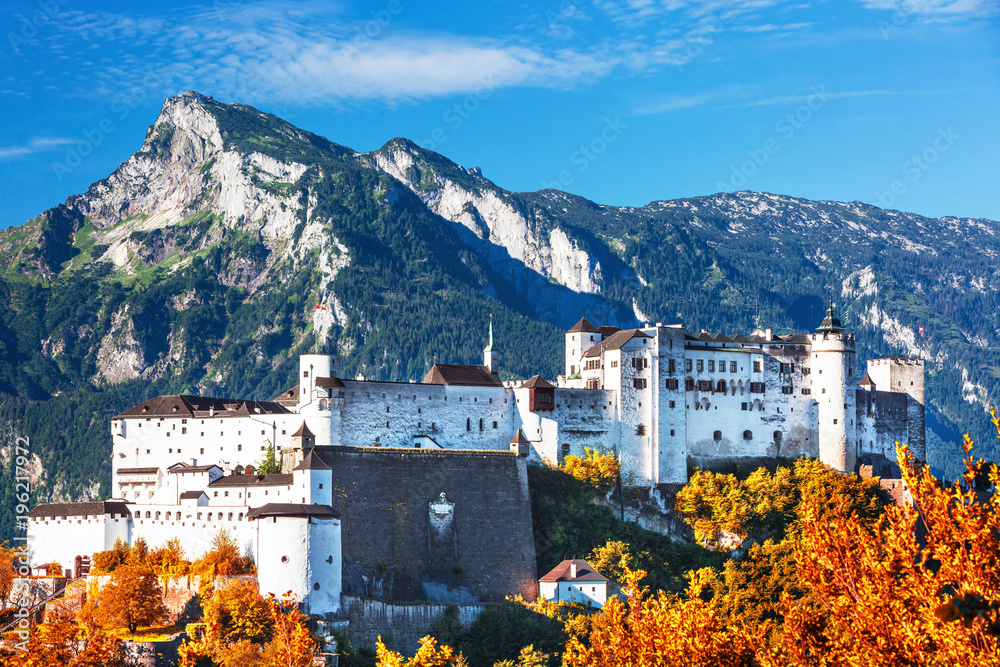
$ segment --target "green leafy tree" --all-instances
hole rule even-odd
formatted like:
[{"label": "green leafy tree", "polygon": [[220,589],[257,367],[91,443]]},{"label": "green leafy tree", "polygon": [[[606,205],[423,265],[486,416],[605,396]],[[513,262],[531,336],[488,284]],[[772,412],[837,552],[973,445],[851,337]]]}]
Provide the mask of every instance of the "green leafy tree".
[{"label": "green leafy tree", "polygon": [[281,467],[280,462],[277,458],[274,444],[268,440],[268,445],[264,456],[257,466],[257,474],[264,475],[273,474],[277,474],[281,472]]}]

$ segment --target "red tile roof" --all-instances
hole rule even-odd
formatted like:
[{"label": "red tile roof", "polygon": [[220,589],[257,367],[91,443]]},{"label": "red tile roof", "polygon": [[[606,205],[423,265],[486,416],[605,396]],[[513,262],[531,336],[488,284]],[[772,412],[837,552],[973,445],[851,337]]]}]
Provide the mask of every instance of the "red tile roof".
[{"label": "red tile roof", "polygon": [[474,365],[434,364],[421,382],[425,384],[431,384],[461,386],[489,386],[502,387],[503,385],[498,376],[492,373],[486,366]]},{"label": "red tile roof", "polygon": [[584,317],[579,320],[579,321],[566,331],[566,333],[581,332],[596,333],[600,330],[596,327]]},{"label": "red tile roof", "polygon": [[111,418],[118,419],[155,416],[160,417],[172,416],[181,417],[217,417],[246,416],[264,414],[287,414],[291,411],[277,402],[193,396],[189,395],[170,395],[151,398]]},{"label": "red tile roof", "polygon": [[[594,582],[607,582],[608,579],[597,572],[586,560],[580,559],[570,559],[562,562],[547,574],[539,579],[539,581],[546,582],[572,581],[575,582],[581,581]],[[571,565],[576,565],[576,577],[571,577]]]},{"label": "red tile roof", "polygon": [[534,375],[522,384],[520,388],[555,388],[552,384],[539,375]]}]

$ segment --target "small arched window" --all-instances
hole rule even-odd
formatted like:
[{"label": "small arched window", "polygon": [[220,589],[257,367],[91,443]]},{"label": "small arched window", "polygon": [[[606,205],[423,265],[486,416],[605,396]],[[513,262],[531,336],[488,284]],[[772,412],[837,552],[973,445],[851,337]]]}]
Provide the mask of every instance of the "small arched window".
[{"label": "small arched window", "polygon": [[716,430],[713,434],[713,438],[715,442],[717,442],[721,441],[722,437],[722,433],[720,430]]},{"label": "small arched window", "polygon": [[467,418],[467,431],[471,431],[471,418]]},{"label": "small arched window", "polygon": [[716,392],[726,394],[727,389],[726,380],[719,380],[716,388]]},{"label": "small arched window", "polygon": [[774,431],[773,434],[773,439],[774,443],[779,445],[781,444],[783,435],[781,431]]},{"label": "small arched window", "polygon": [[695,383],[693,377],[685,377],[685,391],[694,391]]},{"label": "small arched window", "polygon": [[319,402],[319,410],[324,411],[328,409],[328,403],[326,399],[321,399]]},{"label": "small arched window", "polygon": [[743,439],[746,440],[752,440],[753,436],[752,431],[746,429],[743,433]]}]

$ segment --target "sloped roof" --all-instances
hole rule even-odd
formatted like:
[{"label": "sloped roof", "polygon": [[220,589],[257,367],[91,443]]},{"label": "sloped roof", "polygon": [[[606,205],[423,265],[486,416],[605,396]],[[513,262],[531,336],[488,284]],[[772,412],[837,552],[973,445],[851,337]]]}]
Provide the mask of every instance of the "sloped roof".
[{"label": "sloped roof", "polygon": [[131,474],[154,474],[158,472],[160,468],[154,467],[146,467],[144,468],[119,468],[116,474],[120,475]]},{"label": "sloped roof", "polygon": [[845,330],[841,323],[840,319],[835,314],[833,305],[831,304],[824,319],[817,330],[821,332],[836,333],[841,332]]},{"label": "sloped roof", "polygon": [[332,470],[332,468],[320,459],[318,455],[316,455],[314,450],[310,450],[303,459],[293,470]]},{"label": "sloped roof", "polygon": [[214,464],[198,466],[193,466],[181,464],[179,465],[173,466],[167,471],[172,474],[178,474],[199,473],[206,472],[213,468],[217,468],[222,473],[222,468]]},{"label": "sloped roof", "polygon": [[297,431],[293,433],[291,437],[315,437],[314,432],[313,434],[304,421],[303,421],[301,425]]},{"label": "sloped roof", "polygon": [[534,375],[522,384],[520,388],[555,388],[552,384],[539,375]]},{"label": "sloped roof", "polygon": [[320,377],[315,379],[315,385],[319,387],[338,388],[342,388],[346,386],[340,378],[332,378]]},{"label": "sloped roof", "polygon": [[237,486],[274,486],[291,485],[294,480],[292,474],[251,475],[245,474],[243,475],[230,475],[219,478],[209,484],[209,488]]},{"label": "sloped roof", "polygon": [[28,516],[38,518],[49,518],[59,516],[80,516],[113,514],[130,515],[131,513],[126,502],[118,500],[109,500],[107,501],[67,503],[50,503],[37,505],[29,511]]},{"label": "sloped roof", "polygon": [[184,491],[180,496],[181,500],[199,499],[202,495],[206,495],[204,491],[200,490],[193,490],[189,491]]},{"label": "sloped roof", "polygon": [[284,404],[295,405],[298,401],[298,394],[301,386],[297,384],[293,387],[285,391],[273,399],[272,402],[278,403],[284,405]]},{"label": "sloped roof", "polygon": [[213,417],[244,416],[266,414],[287,414],[291,411],[280,403],[272,401],[256,401],[237,399],[206,397],[187,395],[169,395],[153,397],[116,415],[112,419],[144,417]]},{"label": "sloped roof", "polygon": [[421,382],[425,384],[431,384],[461,386],[491,386],[502,387],[503,385],[498,376],[492,373],[486,366],[476,365],[434,364]]},{"label": "sloped roof", "polygon": [[598,332],[602,334],[602,336],[606,338],[621,330],[620,327],[609,325],[603,325],[598,327]]},{"label": "sloped roof", "polygon": [[[578,582],[582,581],[591,582],[606,582],[609,580],[596,571],[586,560],[580,559],[571,559],[563,561],[548,573],[539,579],[539,581],[546,582],[558,582],[562,581],[571,582]],[[570,576],[571,568],[575,563],[577,576],[575,578]]]},{"label": "sloped roof", "polygon": [[311,504],[269,503],[260,507],[250,509],[247,515],[247,519],[255,519],[280,516],[287,517],[330,518],[340,518],[339,514],[329,505]]},{"label": "sloped roof", "polygon": [[517,432],[513,438],[511,439],[510,444],[530,444],[530,441],[525,437],[521,428],[518,428]]},{"label": "sloped roof", "polygon": [[608,338],[593,346],[584,353],[583,357],[599,357],[605,350],[616,350],[621,348],[634,338],[653,338],[639,329],[627,329],[616,332]]},{"label": "sloped roof", "polygon": [[598,333],[599,329],[596,327],[583,316],[579,321],[566,331],[566,333],[582,332],[593,333]]},{"label": "sloped roof", "polygon": [[863,377],[859,383],[858,382],[859,386],[876,386],[876,383],[871,379],[870,375],[867,371]]}]

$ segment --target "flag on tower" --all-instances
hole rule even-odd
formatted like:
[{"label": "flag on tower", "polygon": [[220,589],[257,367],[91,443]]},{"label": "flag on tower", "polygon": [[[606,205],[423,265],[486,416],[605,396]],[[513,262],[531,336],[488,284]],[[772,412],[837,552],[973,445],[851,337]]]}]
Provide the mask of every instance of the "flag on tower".
[{"label": "flag on tower", "polygon": [[924,333],[924,328],[923,326],[919,326],[918,332],[921,334]]},{"label": "flag on tower", "polygon": [[325,311],[328,309],[324,306],[320,305],[316,305],[316,309],[319,310]]}]

